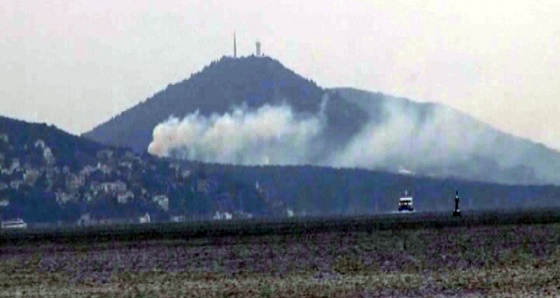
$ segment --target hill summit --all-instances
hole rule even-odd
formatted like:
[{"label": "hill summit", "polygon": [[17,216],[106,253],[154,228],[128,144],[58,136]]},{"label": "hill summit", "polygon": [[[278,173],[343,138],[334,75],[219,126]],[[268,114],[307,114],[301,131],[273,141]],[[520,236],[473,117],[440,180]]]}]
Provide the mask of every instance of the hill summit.
[{"label": "hill summit", "polygon": [[[189,79],[170,85],[147,100],[120,114],[84,134],[85,137],[106,144],[129,147],[138,152],[145,152],[152,139],[153,130],[160,123],[172,116],[181,118],[198,111],[200,115],[223,114],[235,107],[244,106],[250,109],[259,107],[265,104],[274,105],[287,104],[297,113],[318,113],[327,91],[318,86],[312,81],[304,78],[283,66],[280,62],[268,57],[249,56],[240,58],[225,57],[213,62],[201,71],[192,75]],[[366,114],[352,104],[339,101],[340,106],[332,104],[327,112],[334,122],[347,120],[345,130],[351,133],[357,132],[361,120],[366,122]],[[353,115],[347,114],[347,119],[340,119],[335,110],[340,108],[350,110]]]}]

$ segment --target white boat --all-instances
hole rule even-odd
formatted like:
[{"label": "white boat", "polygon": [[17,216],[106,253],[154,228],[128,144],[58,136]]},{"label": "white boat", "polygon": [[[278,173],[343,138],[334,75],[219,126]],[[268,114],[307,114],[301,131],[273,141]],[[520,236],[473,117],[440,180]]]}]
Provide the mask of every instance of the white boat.
[{"label": "white boat", "polygon": [[27,223],[26,223],[20,218],[16,218],[18,219],[2,221],[1,224],[1,228],[4,229],[26,229],[27,227]]},{"label": "white boat", "polygon": [[398,212],[401,213],[405,213],[414,212],[413,201],[413,197],[407,192],[409,191],[405,191],[402,197],[400,197],[399,201]]}]

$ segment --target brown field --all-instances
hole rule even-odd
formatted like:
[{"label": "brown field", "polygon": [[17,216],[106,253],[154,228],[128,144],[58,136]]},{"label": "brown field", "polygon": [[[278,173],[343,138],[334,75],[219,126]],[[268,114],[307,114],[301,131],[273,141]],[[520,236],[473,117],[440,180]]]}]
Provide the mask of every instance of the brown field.
[{"label": "brown field", "polygon": [[402,229],[338,231],[319,230],[294,233],[231,236],[225,235],[188,238],[94,241],[4,241],[0,246],[0,297],[66,297],[89,296],[166,297],[366,297],[392,296],[471,297],[487,296],[504,297],[519,296],[552,297],[560,295],[560,223],[536,224],[470,225],[439,227],[423,227]]}]

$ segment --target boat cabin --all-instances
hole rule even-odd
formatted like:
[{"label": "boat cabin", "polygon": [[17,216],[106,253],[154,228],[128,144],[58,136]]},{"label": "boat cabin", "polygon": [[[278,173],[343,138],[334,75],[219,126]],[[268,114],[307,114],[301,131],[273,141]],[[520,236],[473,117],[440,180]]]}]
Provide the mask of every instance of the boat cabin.
[{"label": "boat cabin", "polygon": [[407,191],[406,190],[404,194],[399,200],[399,204],[398,211],[401,212],[412,212],[414,211],[413,204],[413,197],[407,193],[409,192]]}]

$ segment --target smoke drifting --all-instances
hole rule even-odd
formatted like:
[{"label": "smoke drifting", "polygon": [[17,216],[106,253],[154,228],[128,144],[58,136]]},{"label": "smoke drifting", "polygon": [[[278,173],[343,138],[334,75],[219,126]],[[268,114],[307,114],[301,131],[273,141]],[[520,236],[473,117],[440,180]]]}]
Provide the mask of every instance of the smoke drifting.
[{"label": "smoke drifting", "polygon": [[452,110],[439,106],[431,109],[423,115],[419,112],[412,110],[405,105],[394,103],[385,103],[382,108],[384,118],[382,123],[372,122],[366,124],[360,133],[349,142],[344,150],[335,154],[329,164],[337,166],[358,166],[370,168],[381,167],[393,167],[397,165],[409,169],[415,169],[436,163],[441,164],[449,163],[473,154],[476,148],[480,147],[478,143],[481,138],[480,131],[465,127],[467,121],[458,121],[457,113]]},{"label": "smoke drifting", "polygon": [[[249,165],[267,165],[309,164],[339,167],[354,167],[437,175],[468,176],[474,179],[481,175],[492,175],[492,180],[507,182],[509,178],[524,181],[537,178],[532,168],[536,166],[542,171],[540,178],[557,179],[556,175],[543,160],[548,160],[540,156],[529,156],[530,142],[504,134],[472,118],[445,106],[412,104],[408,102],[386,100],[381,106],[381,113],[375,114],[374,110],[379,111],[379,103],[371,102],[370,121],[345,144],[336,150],[329,148],[325,135],[326,129],[337,129],[328,126],[328,117],[323,114],[328,101],[323,102],[321,111],[314,115],[296,113],[286,104],[275,106],[267,105],[251,110],[246,107],[239,107],[222,115],[201,116],[198,112],[189,115],[182,119],[172,118],[158,125],[153,132],[153,140],[148,149],[151,154],[209,162]],[[512,168],[517,171],[512,178],[502,171]],[[507,150],[500,150],[500,146],[508,146]]]},{"label": "smoke drifting", "polygon": [[152,142],[149,146],[148,152],[160,156],[171,156],[200,161],[248,165],[271,164],[300,164],[305,163],[312,158],[314,144],[324,127],[321,115],[296,115],[289,106],[285,105],[277,106],[265,105],[256,110],[250,110],[246,107],[238,107],[231,112],[220,115],[214,114],[208,117],[201,116],[198,112],[189,115],[182,120],[171,118],[154,129]]}]

